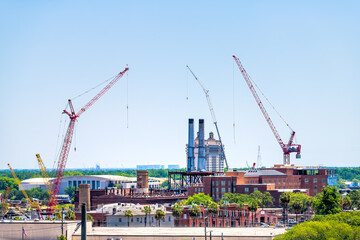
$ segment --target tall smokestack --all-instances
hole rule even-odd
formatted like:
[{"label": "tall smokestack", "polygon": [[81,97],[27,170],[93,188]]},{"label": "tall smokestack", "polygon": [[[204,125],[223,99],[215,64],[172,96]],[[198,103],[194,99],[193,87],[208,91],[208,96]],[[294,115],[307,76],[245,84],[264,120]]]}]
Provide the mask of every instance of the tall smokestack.
[{"label": "tall smokestack", "polygon": [[194,161],[195,160],[194,153],[194,119],[189,119],[189,127],[188,142],[188,146],[187,153],[188,157],[187,162],[187,170],[188,172],[193,171],[195,170]]},{"label": "tall smokestack", "polygon": [[198,141],[199,139],[198,148],[198,166],[197,171],[206,170],[205,157],[204,139],[204,119],[199,119],[199,134]]}]

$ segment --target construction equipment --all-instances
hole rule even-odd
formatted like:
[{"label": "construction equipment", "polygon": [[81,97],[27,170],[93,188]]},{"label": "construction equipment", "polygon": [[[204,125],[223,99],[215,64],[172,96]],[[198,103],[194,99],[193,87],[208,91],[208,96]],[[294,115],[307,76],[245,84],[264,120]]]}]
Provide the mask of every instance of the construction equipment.
[{"label": "construction equipment", "polygon": [[7,202],[8,200],[9,193],[11,189],[11,187],[6,187],[5,197],[4,198],[4,202]]},{"label": "construction equipment", "polygon": [[188,65],[187,66],[187,67],[199,84],[203,90],[205,94],[210,111],[213,120],[214,126],[215,124],[216,129],[219,139],[221,147],[222,154],[225,161],[226,166],[227,170],[229,168],[228,165],[227,161],[223,147],[223,146],[220,134],[218,127],[216,118],[212,103],[210,98],[209,91],[209,90],[205,88],[204,84],[200,81],[192,71]]},{"label": "construction equipment", "polygon": [[278,142],[283,152],[283,161],[284,165],[290,165],[290,153],[296,152],[296,158],[301,158],[301,145],[297,144],[294,144],[293,142],[295,135],[295,131],[292,130],[288,124],[286,125],[290,128],[291,132],[291,135],[289,140],[287,144],[284,143],[281,138],[273,123],[261,101],[252,83],[252,81],[250,77],[242,65],[240,61],[237,57],[233,55],[233,57],[239,68],[239,69],[243,76],[254,97],[264,116],[276,139]]},{"label": "construction equipment", "polygon": [[37,203],[33,203],[28,196],[26,192],[21,184],[21,183],[14,171],[10,165],[9,163],[8,166],[10,169],[13,176],[15,180],[19,186],[23,194],[27,200],[31,207],[35,208],[39,208],[39,204]]},{"label": "construction equipment", "polygon": [[[42,175],[47,191],[49,195],[49,199],[50,199],[53,193],[52,192],[52,185],[50,181],[50,179],[45,166],[39,154],[36,154],[37,159],[40,171]],[[55,204],[56,205],[58,203],[55,203]],[[56,201],[56,197],[55,200]]]},{"label": "construction equipment", "polygon": [[63,110],[63,113],[68,115],[70,119],[69,125],[66,132],[61,149],[61,150],[57,164],[57,168],[54,179],[52,187],[52,194],[49,200],[48,206],[51,208],[56,205],[56,197],[59,192],[66,164],[72,141],[73,133],[74,133],[75,121],[89,108],[102,96],[129,70],[127,66],[124,71],[121,72],[117,75],[94,97],[83,107],[82,107],[76,114],[71,101],[69,98],[68,103],[70,108],[70,112]]}]

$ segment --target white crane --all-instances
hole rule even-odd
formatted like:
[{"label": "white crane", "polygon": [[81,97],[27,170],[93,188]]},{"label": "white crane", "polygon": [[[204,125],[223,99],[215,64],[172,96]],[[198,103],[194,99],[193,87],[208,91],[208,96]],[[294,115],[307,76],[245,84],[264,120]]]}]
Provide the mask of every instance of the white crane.
[{"label": "white crane", "polygon": [[218,129],[217,122],[215,115],[215,114],[212,103],[210,97],[208,88],[207,90],[201,81],[200,81],[192,71],[188,65],[187,66],[187,67],[199,84],[203,90],[205,94],[210,111],[213,120],[214,126],[215,124],[216,130],[218,135],[223,156],[225,161],[226,167],[228,170],[228,165],[227,161],[223,147],[223,146],[220,134]]}]

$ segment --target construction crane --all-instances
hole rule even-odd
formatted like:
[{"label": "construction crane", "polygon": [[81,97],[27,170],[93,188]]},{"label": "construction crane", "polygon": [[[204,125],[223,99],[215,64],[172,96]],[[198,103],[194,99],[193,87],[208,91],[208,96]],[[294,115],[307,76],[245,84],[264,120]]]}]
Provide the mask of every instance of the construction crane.
[{"label": "construction crane", "polygon": [[[39,154],[36,154],[37,159],[40,171],[42,175],[47,191],[49,195],[49,198],[51,198],[52,194],[52,185],[50,181],[49,176],[47,172],[46,168]],[[57,204],[55,201],[55,205]],[[56,202],[56,197],[55,200]]]},{"label": "construction crane", "polygon": [[240,61],[237,57],[233,55],[233,57],[239,68],[239,69],[243,76],[254,97],[264,116],[276,139],[280,146],[283,152],[283,161],[284,165],[290,165],[290,153],[296,152],[296,158],[301,158],[301,145],[297,144],[294,144],[293,142],[295,135],[295,131],[292,130],[288,124],[286,125],[290,128],[291,132],[290,138],[287,144],[284,143],[281,138],[273,123],[266,110],[253,85],[250,77],[242,65]]},{"label": "construction crane", "polygon": [[214,126],[215,124],[216,129],[219,139],[222,153],[226,166],[227,169],[229,169],[226,157],[221,138],[220,133],[218,127],[216,118],[212,103],[210,98],[209,91],[204,85],[196,76],[192,71],[188,65],[186,66],[199,84],[203,90],[205,94],[210,111],[213,120]]},{"label": "construction crane", "polygon": [[[1,212],[0,217],[3,218],[9,211],[9,210],[8,206],[4,205],[3,205],[2,209],[0,209]],[[3,202],[6,204],[8,201],[9,191],[10,193],[11,187],[6,187],[6,190],[4,200]]]},{"label": "construction crane", "polygon": [[37,203],[33,203],[28,196],[21,183],[19,179],[10,165],[9,163],[8,166],[9,167],[14,178],[16,182],[19,186],[23,194],[27,200],[31,207],[35,208],[39,208],[39,204]]},{"label": "construction crane", "polygon": [[63,110],[63,114],[67,114],[69,116],[70,120],[62,145],[61,150],[57,164],[57,168],[54,179],[52,187],[52,194],[49,200],[48,206],[51,208],[56,205],[56,197],[59,192],[62,180],[70,149],[76,120],[102,96],[126,73],[129,69],[127,66],[124,71],[121,72],[117,75],[95,96],[83,107],[82,107],[76,114],[71,101],[69,98],[68,103],[70,108],[70,112]]}]

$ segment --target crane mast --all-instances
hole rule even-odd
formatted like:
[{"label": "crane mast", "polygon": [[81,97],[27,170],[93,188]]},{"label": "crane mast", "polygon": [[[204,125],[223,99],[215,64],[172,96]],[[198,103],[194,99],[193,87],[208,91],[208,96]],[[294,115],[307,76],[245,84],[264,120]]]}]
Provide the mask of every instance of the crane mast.
[{"label": "crane mast", "polygon": [[76,114],[70,99],[68,101],[70,109],[70,112],[63,110],[63,113],[69,116],[70,120],[63,142],[62,146],[57,165],[57,169],[55,175],[54,181],[52,187],[52,194],[49,201],[49,208],[53,207],[56,203],[56,196],[59,192],[62,180],[63,175],[67,161],[72,141],[73,134],[74,132],[75,122],[78,118],[112,87],[129,69],[127,66],[124,71],[121,72],[111,81],[96,95],[83,107]]},{"label": "crane mast", "polygon": [[39,208],[39,204],[35,203],[32,202],[28,196],[21,183],[21,182],[10,165],[8,162],[8,166],[11,171],[12,174],[16,182],[19,186],[23,194],[29,203],[31,207],[38,208]]},{"label": "crane mast", "polygon": [[249,76],[245,69],[242,65],[239,59],[234,55],[233,56],[233,57],[249,88],[265,118],[276,139],[280,146],[283,152],[283,161],[284,165],[290,165],[290,153],[295,152],[297,153],[295,158],[301,158],[301,145],[297,144],[293,144],[293,142],[295,135],[295,131],[292,130],[290,138],[287,144],[284,143],[281,138],[276,128],[266,110],[252,83],[252,81]]},{"label": "crane mast", "polygon": [[48,193],[49,195],[50,198],[52,194],[52,185],[50,181],[49,176],[47,172],[46,168],[39,154],[36,154],[37,159],[40,171],[44,180],[45,185]]},{"label": "crane mast", "polygon": [[220,134],[218,127],[216,118],[212,103],[210,97],[208,88],[207,90],[201,81],[200,81],[192,71],[188,65],[187,67],[199,84],[203,90],[205,94],[210,111],[213,120],[214,126],[215,124],[216,129],[219,139],[221,147],[222,155],[223,155],[226,166],[227,170],[228,169],[228,165],[224,149],[223,150],[223,146]]}]

